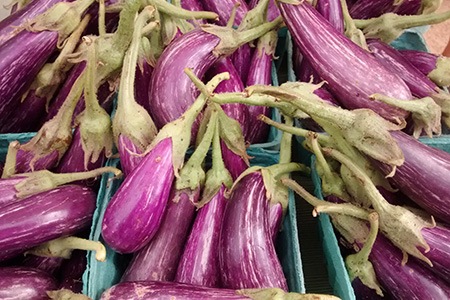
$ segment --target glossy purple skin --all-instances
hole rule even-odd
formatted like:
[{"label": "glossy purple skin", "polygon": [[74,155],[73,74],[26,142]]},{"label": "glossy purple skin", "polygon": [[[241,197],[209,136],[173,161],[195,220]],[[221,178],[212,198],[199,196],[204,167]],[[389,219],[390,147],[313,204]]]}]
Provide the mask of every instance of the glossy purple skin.
[{"label": "glossy purple skin", "polygon": [[[272,81],[271,78],[272,64],[273,56],[265,51],[261,51],[255,50],[250,63],[250,70],[247,78],[246,85],[248,86],[260,84],[265,85],[271,85]],[[261,143],[266,142],[269,130],[269,126],[264,122],[257,120],[259,115],[265,115],[270,117],[271,109],[265,106],[248,106],[248,121],[249,125],[245,127],[247,130],[244,135],[246,139],[250,144]]]},{"label": "glossy purple skin", "polygon": [[370,100],[369,96],[375,93],[379,93],[403,100],[413,99],[411,93],[406,85],[397,75],[393,74],[368,53],[335,29],[305,0],[296,6],[284,3],[279,3],[280,10],[297,46],[311,63],[313,67],[322,78],[328,82],[330,91],[340,99],[344,107],[349,109],[364,108],[370,108],[388,120],[393,120],[398,117],[405,118],[408,114],[407,112],[376,101]]},{"label": "glossy purple skin", "polygon": [[407,264],[403,266],[401,264],[403,256],[401,250],[397,248],[386,238],[382,235],[378,235],[374,245],[370,254],[370,260],[372,263],[379,282],[389,294],[397,299],[403,300],[418,299],[448,299],[450,296],[450,288],[446,283],[413,259],[409,259]]},{"label": "glossy purple skin", "polygon": [[23,267],[32,268],[38,269],[46,272],[52,275],[55,275],[58,271],[62,264],[64,260],[64,258],[54,257],[46,257],[36,256],[32,254],[28,254],[23,260],[21,264]]},{"label": "glossy purple skin", "polygon": [[[396,169],[394,176],[390,178],[393,184],[412,200],[417,204],[435,217],[440,219],[445,222],[449,222],[450,212],[450,194],[448,188],[448,182],[450,182],[450,153],[428,146],[418,141],[412,137],[400,131],[392,131],[391,134],[400,147],[404,154],[405,160],[404,164]],[[391,168],[375,161],[375,165],[386,175],[391,172]]]},{"label": "glossy purple skin", "polygon": [[151,109],[149,106],[150,101],[149,98],[149,87],[151,78],[153,71],[153,67],[144,60],[141,64],[142,68],[138,65],[136,69],[134,88],[135,88],[135,98],[136,102],[142,106],[150,113]]},{"label": "glossy purple skin", "polygon": [[296,68],[297,72],[296,73],[298,77],[298,81],[303,82],[311,82],[315,84],[321,82],[321,78],[314,69],[309,61],[305,56],[301,61],[299,66]]},{"label": "glossy purple skin", "polygon": [[236,3],[239,3],[239,6],[236,11],[236,15],[235,19],[234,26],[239,26],[249,9],[247,3],[243,0],[201,0],[203,6],[206,10],[214,12],[219,15],[219,19],[217,22],[218,25],[225,26],[230,18],[233,8]]},{"label": "glossy purple skin", "polygon": [[17,33],[15,31],[15,27],[22,25],[28,21],[31,20],[38,15],[44,12],[49,8],[55,4],[61,2],[71,2],[71,0],[66,1],[64,0],[34,0],[22,9],[4,19],[0,23],[0,45],[3,44]]},{"label": "glossy purple skin", "polygon": [[437,227],[431,228],[426,228],[422,229],[422,234],[425,240],[430,247],[430,251],[423,254],[430,259],[433,264],[433,267],[431,267],[427,264],[423,264],[430,270],[435,273],[441,278],[449,283],[450,283],[450,229],[439,225],[435,226]]},{"label": "glossy purple skin", "polygon": [[56,32],[46,31],[35,33],[23,31],[0,46],[0,75],[0,105],[0,126],[9,121],[9,117],[15,110],[20,103],[22,94],[24,93],[49,57],[56,48],[58,35]]},{"label": "glossy purple skin", "polygon": [[254,52],[252,48],[247,44],[245,44],[240,47],[231,55],[231,59],[242,81],[242,82],[246,82],[250,68],[249,60],[250,61],[251,60],[253,52]]},{"label": "glossy purple skin", "polygon": [[[230,76],[230,80],[226,80],[220,83],[214,91],[214,93],[238,92],[242,92],[244,89],[244,85],[240,77],[238,72],[229,58],[223,58],[215,63],[211,68],[209,68],[206,74],[208,80],[218,74],[225,72],[229,72]],[[248,119],[248,109],[245,104],[225,104],[221,106],[226,114],[230,117],[238,121],[244,134],[248,129],[249,124]]]},{"label": "glossy purple skin", "polygon": [[171,282],[124,282],[116,285],[105,291],[99,300],[121,300],[125,299],[130,300],[196,300],[212,299],[235,300],[251,299],[250,298],[242,295],[238,295],[235,290],[204,287]]},{"label": "glossy purple skin", "polygon": [[57,165],[58,161],[58,153],[56,150],[45,156],[37,160],[34,164],[32,168],[30,164],[34,156],[32,153],[24,150],[19,150],[17,154],[16,161],[16,173],[18,174],[22,173],[26,173],[34,171],[47,169],[48,170],[52,169]]},{"label": "glossy purple skin", "polygon": [[134,155],[131,153],[141,154],[142,152],[129,138],[123,135],[119,135],[119,142],[118,146],[119,154],[121,162],[121,168],[125,176],[131,173],[139,164],[144,158],[140,156]]},{"label": "glossy purple skin", "polygon": [[367,41],[368,47],[377,60],[394,73],[401,77],[410,89],[413,95],[420,98],[427,97],[433,94],[436,94],[437,85],[433,83],[430,79],[421,72],[395,49],[388,45],[378,40],[371,39]]},{"label": "glossy purple skin", "polygon": [[72,291],[75,293],[81,293],[83,285],[82,278],[84,272],[85,272],[87,264],[86,251],[76,250],[72,252],[71,259],[65,259],[61,267],[61,271],[58,279],[60,280],[59,289],[67,289]]},{"label": "glossy purple skin", "polygon": [[236,180],[243,171],[248,167],[244,160],[238,155],[233,152],[227,147],[225,143],[221,141],[221,148],[222,156],[225,166],[230,173],[234,181],[235,180]]},{"label": "glossy purple skin", "polygon": [[174,173],[172,161],[172,143],[171,138],[166,138],[157,144],[153,150],[147,154],[140,164],[136,167],[132,173],[127,176],[109,203],[106,209],[102,225],[102,235],[106,243],[117,252],[124,253],[133,253],[143,248],[153,237],[159,228],[165,212],[171,189],[174,178]]},{"label": "glossy purple skin", "polygon": [[439,57],[438,55],[431,53],[422,51],[410,50],[399,50],[400,54],[404,57],[420,71],[425,75],[427,75],[435,69],[436,67],[437,60]]},{"label": "glossy purple skin", "polygon": [[[200,189],[188,193],[176,191],[173,187],[163,219],[157,233],[151,241],[142,249],[136,253],[124,274],[121,281],[123,282],[130,281],[174,281],[179,261],[184,249],[186,240],[193,221],[196,209],[190,197],[193,197],[194,202],[198,200]],[[177,204],[174,201],[178,195],[180,198]]]},{"label": "glossy purple skin", "polygon": [[0,260],[3,260],[47,241],[68,235],[75,234],[90,225],[95,207],[96,199],[95,193],[90,189],[74,185],[67,185],[29,197],[19,202],[10,205],[4,210],[0,210]]},{"label": "glossy purple skin", "polygon": [[[200,0],[181,0],[181,7],[187,10],[194,11],[203,11],[205,10]],[[206,20],[202,19],[199,19],[194,22],[201,24],[205,24],[207,23]]]},{"label": "glossy purple skin", "polygon": [[48,298],[46,291],[58,289],[55,279],[45,272],[37,269],[18,267],[6,267],[4,268],[0,268],[0,299],[16,299],[39,300],[47,300]]},{"label": "glossy purple skin", "polygon": [[345,29],[342,8],[340,0],[318,0],[316,7],[317,11],[326,19],[327,19],[334,28],[340,32],[343,33]]},{"label": "glossy purple skin", "polygon": [[[149,96],[149,105],[153,109],[149,112],[158,129],[181,116],[192,104],[199,93],[192,82],[184,72],[185,68],[189,67],[198,78],[203,78],[205,72],[221,57],[216,57],[212,52],[218,44],[220,40],[217,36],[207,33],[198,28],[183,35],[167,46],[158,60],[150,83]],[[198,124],[192,129],[195,133]]]},{"label": "glossy purple skin", "polygon": [[[376,1],[370,0],[359,0],[351,7],[349,11],[352,18],[355,19],[368,19],[378,17],[385,13],[394,12],[401,14],[413,14],[417,13],[420,7],[420,0],[405,0],[404,3],[398,6],[394,6],[394,0],[380,0]],[[419,2],[419,6],[417,8],[417,2]]]},{"label": "glossy purple skin", "polygon": [[268,223],[269,203],[266,197],[266,189],[260,172],[255,172],[246,176],[235,186],[224,213],[218,249],[221,273],[221,280],[224,287],[233,289],[275,287],[287,291],[287,283],[277,256]]},{"label": "glossy purple skin", "polygon": [[85,153],[82,147],[81,135],[78,126],[74,131],[71,144],[65,153],[58,165],[55,171],[58,173],[66,173],[81,172],[93,170],[102,167],[105,160],[105,155],[102,153],[96,162],[93,163],[89,161],[85,169],[84,163],[84,159]]},{"label": "glossy purple skin", "polygon": [[212,198],[210,202],[200,209],[196,217],[191,231],[188,238],[183,252],[179,262],[178,267],[174,281],[182,283],[211,287],[221,287],[220,280],[219,256],[217,246],[219,242],[221,225],[227,201],[224,195],[225,188],[223,185],[218,193]]},{"label": "glossy purple skin", "polygon": [[0,179],[0,209],[2,209],[7,206],[16,202],[21,201],[21,199],[17,198],[16,195],[17,192],[14,186],[22,181],[25,177],[21,176],[17,176],[19,177],[4,178]]},{"label": "glossy purple skin", "polygon": [[[275,0],[270,0],[269,3],[267,11],[267,21],[271,22],[272,21],[281,15],[280,14],[280,13],[277,6],[275,2]],[[250,0],[248,5],[250,10],[251,9],[252,9],[258,4],[259,0]]]}]

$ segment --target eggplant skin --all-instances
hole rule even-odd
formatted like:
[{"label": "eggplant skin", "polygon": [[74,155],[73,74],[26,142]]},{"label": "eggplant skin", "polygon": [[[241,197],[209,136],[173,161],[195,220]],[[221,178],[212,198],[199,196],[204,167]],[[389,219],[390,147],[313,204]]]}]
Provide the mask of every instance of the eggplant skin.
[{"label": "eggplant skin", "polygon": [[139,282],[130,282],[120,283],[112,287],[104,292],[101,297],[100,300],[173,300],[194,300],[215,299],[234,300],[249,299],[251,298],[241,295],[237,295],[235,290],[211,288],[199,286],[168,282],[137,281]]},{"label": "eggplant skin", "polygon": [[96,203],[96,194],[90,189],[75,185],[67,185],[29,197],[21,201],[10,205],[0,210],[0,261],[7,259],[28,249],[50,240],[58,238],[63,236],[75,234],[89,226],[92,218]]},{"label": "eggplant skin", "polygon": [[132,173],[127,176],[109,203],[106,209],[102,225],[102,235],[106,243],[112,248],[121,253],[133,253],[143,248],[153,238],[161,224],[166,208],[174,178],[174,172],[172,160],[172,143],[171,138],[166,138],[157,144],[145,157]]},{"label": "eggplant skin", "polygon": [[58,289],[55,279],[47,273],[41,270],[31,268],[19,267],[5,267],[0,269],[0,299],[5,300],[47,300],[48,298],[46,291]]}]

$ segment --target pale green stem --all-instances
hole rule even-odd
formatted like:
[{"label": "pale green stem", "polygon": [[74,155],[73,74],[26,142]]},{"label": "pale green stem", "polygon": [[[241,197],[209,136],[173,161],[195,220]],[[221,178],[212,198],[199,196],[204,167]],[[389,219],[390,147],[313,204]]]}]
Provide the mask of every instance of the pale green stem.
[{"label": "pale green stem", "polygon": [[230,16],[230,17],[226,25],[226,27],[231,28],[233,28],[235,21],[237,10],[238,9],[240,5],[239,2],[236,2],[233,6]]},{"label": "pale green stem", "polygon": [[13,141],[9,143],[8,150],[4,166],[3,171],[1,178],[8,178],[15,174],[16,172],[16,159],[18,151],[20,148],[20,143],[17,141]]},{"label": "pale green stem", "polygon": [[218,19],[218,15],[215,13],[207,11],[189,11],[173,5],[164,0],[147,0],[149,4],[154,6],[161,12],[169,15],[175,17],[182,19]]},{"label": "pale green stem", "polygon": [[106,35],[106,30],[105,19],[106,15],[105,8],[105,4],[104,0],[98,0],[99,2],[99,8],[98,17],[99,25],[98,23],[99,29],[99,36],[101,37]]},{"label": "pale green stem", "polygon": [[[287,132],[283,132],[280,144],[280,152],[279,163],[288,163],[291,161],[292,153],[292,134]],[[293,118],[292,118],[288,116],[284,116],[286,126],[291,127],[293,126],[294,122]]]}]

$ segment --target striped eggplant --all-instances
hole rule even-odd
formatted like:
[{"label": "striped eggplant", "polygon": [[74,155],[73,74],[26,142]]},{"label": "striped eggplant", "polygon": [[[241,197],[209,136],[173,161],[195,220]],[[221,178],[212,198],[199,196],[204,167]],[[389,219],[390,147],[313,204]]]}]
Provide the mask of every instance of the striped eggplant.
[{"label": "striped eggplant", "polygon": [[219,258],[221,273],[221,282],[224,287],[233,289],[275,287],[287,290],[287,284],[276,253],[268,223],[269,205],[266,195],[266,190],[261,173],[255,172],[246,176],[239,181],[234,188],[225,211],[222,223],[219,245]]},{"label": "striped eggplant", "polygon": [[287,2],[279,1],[279,6],[281,13],[297,47],[299,47],[303,54],[310,62],[322,79],[328,82],[330,90],[339,100],[343,106],[349,109],[364,108],[370,108],[386,119],[393,121],[407,117],[408,112],[377,101],[370,100],[369,97],[373,94],[378,93],[402,100],[409,100],[413,98],[408,87],[397,75],[393,74],[368,53],[339,32],[306,1],[300,1],[293,4]]},{"label": "striped eggplant", "polygon": [[410,50],[399,50],[402,55],[412,64],[425,75],[429,78],[436,84],[440,86],[450,86],[450,58],[444,56],[422,51]]},{"label": "striped eggplant", "polygon": [[357,19],[368,19],[378,17],[383,14],[392,12],[401,15],[414,15],[420,12],[421,4],[422,0],[403,0],[397,5],[395,0],[380,0],[376,1],[370,0],[358,0],[350,9],[350,14],[352,18]]},{"label": "striped eggplant", "polygon": [[66,289],[71,291],[75,293],[81,293],[83,285],[82,276],[86,269],[87,261],[86,255],[86,251],[76,250],[72,252],[70,259],[65,259],[61,266],[61,270],[59,273],[59,285],[58,289]]},{"label": "striped eggplant", "polygon": [[123,253],[131,253],[143,248],[153,237],[156,233],[161,223],[167,204],[174,176],[174,169],[172,161],[172,138],[166,138],[157,144],[145,157],[132,173],[127,176],[122,184],[107,206],[102,224],[102,235],[106,243],[112,248],[118,252]]},{"label": "striped eggplant", "polygon": [[238,1],[232,0],[202,0],[203,7],[209,11],[215,12],[219,15],[219,19],[216,21],[219,25],[223,26],[227,25],[227,24],[230,19],[232,11],[234,7],[238,2],[238,6],[236,10],[236,14],[233,26],[239,26],[244,18],[246,14],[249,10],[247,3],[243,0],[236,0]]},{"label": "striped eggplant", "polygon": [[219,242],[220,230],[227,201],[224,196],[225,188],[223,185],[218,193],[204,206],[200,209],[196,217],[191,231],[188,238],[180,260],[174,281],[176,282],[209,287],[221,287],[220,279],[219,256],[216,248]]},{"label": "striped eggplant", "polygon": [[342,8],[340,0],[318,0],[316,7],[317,11],[326,19],[327,19],[330,24],[340,32],[344,32],[345,28],[344,27],[344,21]]},{"label": "striped eggplant", "polygon": [[46,292],[48,291],[57,289],[57,285],[55,279],[47,273],[37,269],[21,267],[5,267],[0,269],[0,299],[16,299],[39,300],[44,300],[49,299]]},{"label": "striped eggplant", "polygon": [[[280,14],[280,13],[277,6],[275,2],[275,0],[270,0],[268,5],[267,12],[267,19],[268,21],[272,21],[281,15]],[[248,5],[250,9],[252,9],[261,1],[259,0],[250,0]]]},{"label": "striped eggplant", "polygon": [[96,195],[92,190],[80,186],[72,185],[66,185],[52,190],[35,195],[16,203],[10,205],[5,209],[0,210],[0,260],[4,260],[42,243],[59,237],[76,233],[86,228],[90,224],[96,201]]},{"label": "striped eggplant", "polygon": [[64,258],[58,257],[48,257],[38,256],[31,254],[27,254],[21,262],[21,266],[28,268],[33,268],[41,270],[46,272],[49,274],[53,275],[57,274],[58,270],[59,270],[64,260]]},{"label": "striped eggplant", "polygon": [[[202,2],[199,0],[181,0],[181,7],[187,10],[194,11],[203,11],[204,9]],[[203,24],[206,22],[202,19],[196,20],[200,23]]]},{"label": "striped eggplant", "polygon": [[174,281],[177,269],[194,216],[195,212],[194,202],[197,202],[200,190],[199,188],[193,191],[187,190],[178,191],[172,187],[171,195],[167,204],[167,208],[160,226],[154,238],[142,249],[136,252],[121,280],[122,282],[131,281]]},{"label": "striped eggplant", "polygon": [[130,173],[140,164],[144,157],[140,155],[144,152],[136,145],[136,144],[124,135],[120,135],[118,139],[118,148],[120,155],[122,169],[126,177]]},{"label": "striped eggplant", "polygon": [[26,144],[22,145],[17,154],[16,163],[16,173],[27,173],[32,171],[43,170],[48,170],[53,168],[57,165],[58,161],[58,151],[54,150],[49,154],[34,161],[34,154],[30,151],[26,150],[23,148]]}]

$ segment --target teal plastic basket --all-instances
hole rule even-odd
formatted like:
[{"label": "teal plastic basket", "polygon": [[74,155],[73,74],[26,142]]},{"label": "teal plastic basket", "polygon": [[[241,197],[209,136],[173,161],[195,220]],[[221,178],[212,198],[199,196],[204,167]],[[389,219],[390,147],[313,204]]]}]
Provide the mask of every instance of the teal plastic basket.
[{"label": "teal plastic basket", "polygon": [[[297,227],[295,200],[294,196],[291,191],[289,198],[289,207],[284,221],[282,230],[279,234],[276,245],[276,249],[287,280],[288,286],[290,291],[304,293],[305,291],[300,250]],[[95,253],[88,253],[88,263],[87,268],[83,276],[83,293],[93,299],[99,299],[102,292],[108,288],[119,282],[129,260],[129,256],[125,255],[121,255],[115,252],[105,244],[107,251],[107,258],[105,262],[98,262],[95,258]],[[104,174],[101,181],[101,185],[97,200],[97,208],[94,214],[90,237],[91,240],[99,241],[103,241],[101,237],[101,225],[106,207],[111,198],[117,190],[122,181],[118,179],[112,179],[112,175],[108,174]],[[251,161],[252,165],[268,166],[278,162],[278,155],[272,153],[260,148],[249,149],[249,155],[254,158]],[[110,159],[106,165],[116,167],[120,164],[119,159]]]},{"label": "teal plastic basket", "polygon": [[30,133],[17,133],[11,134],[13,133],[7,134],[0,134],[0,161],[4,161],[5,158],[8,150],[9,143],[13,141],[17,141],[23,144],[29,141],[29,140],[37,133],[34,132]]}]

